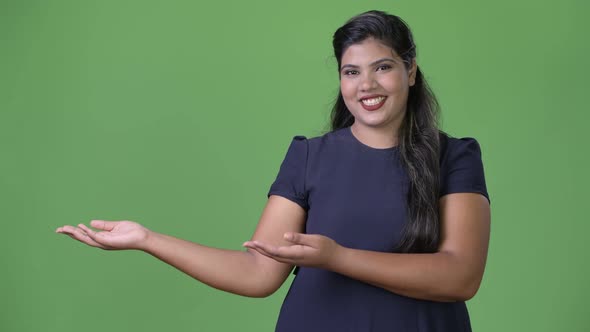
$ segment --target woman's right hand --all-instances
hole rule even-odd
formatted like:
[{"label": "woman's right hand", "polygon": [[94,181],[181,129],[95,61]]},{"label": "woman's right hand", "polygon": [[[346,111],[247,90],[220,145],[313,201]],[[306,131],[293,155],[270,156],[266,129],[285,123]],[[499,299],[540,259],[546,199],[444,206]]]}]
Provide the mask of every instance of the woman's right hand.
[{"label": "woman's right hand", "polygon": [[106,250],[113,250],[136,249],[143,250],[150,234],[150,230],[135,222],[131,221],[114,221],[92,220],[90,226],[98,230],[96,231],[81,223],[77,227],[68,225],[63,226],[56,229],[56,233],[66,234],[74,239],[93,247],[97,247]]}]

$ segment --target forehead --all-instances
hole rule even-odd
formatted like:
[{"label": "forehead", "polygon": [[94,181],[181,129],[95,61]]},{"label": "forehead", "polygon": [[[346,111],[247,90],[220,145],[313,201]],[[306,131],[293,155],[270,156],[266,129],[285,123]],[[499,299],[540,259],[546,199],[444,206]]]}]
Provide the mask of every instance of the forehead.
[{"label": "forehead", "polygon": [[361,42],[350,45],[343,53],[341,61],[342,64],[355,63],[360,64],[366,62],[370,62],[377,59],[387,57],[397,59],[399,57],[393,49],[380,41],[373,38],[367,38]]}]

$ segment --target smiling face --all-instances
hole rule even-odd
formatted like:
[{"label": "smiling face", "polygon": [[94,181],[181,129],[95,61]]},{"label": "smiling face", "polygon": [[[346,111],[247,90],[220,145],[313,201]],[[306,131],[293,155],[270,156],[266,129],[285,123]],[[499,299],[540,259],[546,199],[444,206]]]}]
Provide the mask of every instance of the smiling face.
[{"label": "smiling face", "polygon": [[346,49],[341,57],[340,80],[340,88],[343,99],[348,109],[355,118],[353,127],[359,131],[378,129],[380,131],[397,132],[402,122],[406,109],[409,87],[414,85],[415,81],[416,63],[412,60],[412,65],[408,71],[403,61],[392,48],[373,38],[369,38],[359,43],[353,44]]}]

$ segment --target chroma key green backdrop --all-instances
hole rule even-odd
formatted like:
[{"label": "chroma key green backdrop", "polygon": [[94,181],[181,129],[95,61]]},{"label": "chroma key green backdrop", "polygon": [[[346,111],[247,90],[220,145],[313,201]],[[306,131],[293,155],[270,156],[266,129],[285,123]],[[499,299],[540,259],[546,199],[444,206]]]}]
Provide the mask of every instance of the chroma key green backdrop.
[{"label": "chroma key green backdrop", "polygon": [[400,15],[413,29],[418,48],[418,62],[443,106],[442,127],[455,136],[475,136],[481,145],[492,208],[492,232],[486,274],[477,296],[468,302],[474,331],[588,331],[590,325],[588,304],[590,272],[587,239],[590,228],[586,211],[589,184],[588,129],[588,6],[585,1],[269,1],[66,1],[0,0],[0,258],[0,331],[272,331],[291,277],[277,293],[265,299],[244,298],[207,287],[146,254],[132,251],[108,252],[89,247],[52,232],[62,224],[88,223],[91,219],[134,220],[154,230],[212,246],[240,250],[253,231],[290,140],[295,135],[317,136],[327,128],[330,107],[338,87],[336,64],[332,56],[331,39],[333,31],[353,15],[374,8]]}]

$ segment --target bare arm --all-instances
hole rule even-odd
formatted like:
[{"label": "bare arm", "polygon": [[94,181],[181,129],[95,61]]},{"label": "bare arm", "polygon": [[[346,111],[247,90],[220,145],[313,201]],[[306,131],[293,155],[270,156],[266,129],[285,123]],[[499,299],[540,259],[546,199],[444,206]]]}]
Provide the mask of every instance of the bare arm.
[{"label": "bare arm", "polygon": [[[133,222],[93,222],[92,226],[104,231],[97,232],[81,224],[77,227],[64,226],[57,229],[57,233],[64,233],[86,244],[108,250],[121,249],[136,249],[144,251],[200,281],[215,288],[244,296],[257,297],[268,296],[278,289],[287,277],[294,265],[279,262],[264,256],[254,250],[240,251],[214,248],[151,231]],[[299,205],[282,197],[273,195],[269,199],[264,209],[252,240],[260,240],[277,245],[287,244],[282,235],[286,232],[302,232],[305,219],[305,212]]]},{"label": "bare arm", "polygon": [[[286,279],[292,269],[293,265],[275,261],[264,256],[254,250],[240,251],[212,248],[154,232],[145,245],[145,251],[202,282],[216,288],[237,294],[254,297],[268,296],[278,289]],[[277,245],[284,245],[288,243],[282,239],[283,233],[292,230],[302,231],[306,212],[296,204],[280,196],[271,196],[262,214],[260,221],[252,239],[264,240]]]},{"label": "bare arm", "polygon": [[302,265],[321,267],[388,290],[395,293],[415,298],[437,301],[463,301],[472,298],[479,288],[483,275],[487,256],[490,228],[490,211],[488,202],[484,196],[472,193],[459,193],[442,196],[440,202],[442,237],[438,252],[430,254],[402,254],[379,252],[346,248],[339,245],[332,240],[320,235],[292,234],[291,246],[277,247],[256,241],[248,244],[262,253],[279,261]]}]

